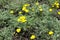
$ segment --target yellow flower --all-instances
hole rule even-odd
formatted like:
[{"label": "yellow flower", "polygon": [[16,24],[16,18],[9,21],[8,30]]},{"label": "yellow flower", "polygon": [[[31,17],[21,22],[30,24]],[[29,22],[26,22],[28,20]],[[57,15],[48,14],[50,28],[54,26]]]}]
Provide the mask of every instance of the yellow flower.
[{"label": "yellow flower", "polygon": [[25,9],[25,12],[28,13],[30,11],[27,9]]},{"label": "yellow flower", "polygon": [[30,6],[31,5],[27,3],[22,6],[28,7],[26,6]]},{"label": "yellow flower", "polygon": [[56,3],[56,5],[59,5],[59,3]]},{"label": "yellow flower", "polygon": [[54,5],[51,6],[54,7]]},{"label": "yellow flower", "polygon": [[59,5],[56,5],[56,8],[59,8]]},{"label": "yellow flower", "polygon": [[13,14],[14,12],[15,11],[11,10],[10,13]]},{"label": "yellow flower", "polygon": [[53,7],[56,5],[52,4],[52,8]]},{"label": "yellow flower", "polygon": [[43,9],[41,8],[38,10],[43,11]]},{"label": "yellow flower", "polygon": [[58,15],[60,15],[60,11],[59,10]]},{"label": "yellow flower", "polygon": [[39,5],[39,2],[34,3],[37,5]]},{"label": "yellow flower", "polygon": [[30,39],[32,39],[32,40],[36,38],[36,36],[35,35],[31,35]]},{"label": "yellow flower", "polygon": [[53,31],[48,31],[50,32],[47,34],[52,35],[55,33]]},{"label": "yellow flower", "polygon": [[52,12],[52,8],[50,8],[49,11]]},{"label": "yellow flower", "polygon": [[24,5],[22,9],[23,11],[27,9],[26,8]]},{"label": "yellow flower", "polygon": [[21,31],[21,28],[17,28],[16,31],[18,33],[22,32]]},{"label": "yellow flower", "polygon": [[57,6],[58,5],[60,4],[58,3],[57,1],[53,4]]},{"label": "yellow flower", "polygon": [[20,11],[19,14],[22,14],[22,11]]},{"label": "yellow flower", "polygon": [[54,5],[55,5],[59,2],[55,1]]},{"label": "yellow flower", "polygon": [[20,16],[22,17],[19,17],[17,21],[20,22],[24,23],[25,22],[27,21],[25,16]]},{"label": "yellow flower", "polygon": [[27,13],[30,11],[24,6],[23,6],[22,10],[26,12]]}]

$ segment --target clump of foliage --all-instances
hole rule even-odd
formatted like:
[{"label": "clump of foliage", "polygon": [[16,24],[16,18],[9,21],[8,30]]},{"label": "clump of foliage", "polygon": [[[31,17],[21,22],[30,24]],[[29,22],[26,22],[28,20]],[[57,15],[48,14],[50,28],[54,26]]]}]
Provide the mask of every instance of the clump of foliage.
[{"label": "clump of foliage", "polygon": [[60,40],[60,0],[0,0],[0,40]]}]

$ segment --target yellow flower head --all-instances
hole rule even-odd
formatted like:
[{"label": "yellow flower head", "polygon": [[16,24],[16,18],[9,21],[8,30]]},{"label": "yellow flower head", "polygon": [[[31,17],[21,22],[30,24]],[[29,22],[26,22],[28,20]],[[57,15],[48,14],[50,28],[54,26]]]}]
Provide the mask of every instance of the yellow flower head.
[{"label": "yellow flower head", "polygon": [[22,17],[19,17],[17,21],[20,22],[24,23],[25,22],[27,21],[25,16],[20,16]]},{"label": "yellow flower head", "polygon": [[57,1],[55,1],[54,4],[55,5],[59,2]]},{"label": "yellow flower head", "polygon": [[23,11],[27,9],[26,8],[24,5],[22,8]]},{"label": "yellow flower head", "polygon": [[41,8],[38,10],[43,11],[43,9]]},{"label": "yellow flower head", "polygon": [[38,0],[35,4],[38,5],[39,5],[39,4]]},{"label": "yellow flower head", "polygon": [[53,7],[56,5],[52,4],[52,8]]},{"label": "yellow flower head", "polygon": [[22,6],[28,7],[26,6],[30,6],[31,5],[27,3]]},{"label": "yellow flower head", "polygon": [[37,37],[35,35],[31,35],[30,39],[35,39]]},{"label": "yellow flower head", "polygon": [[30,11],[24,6],[23,6],[22,10],[26,12],[27,13]]},{"label": "yellow flower head", "polygon": [[59,5],[59,3],[56,3],[56,5]]},{"label": "yellow flower head", "polygon": [[54,7],[54,5],[51,6]]},{"label": "yellow flower head", "polygon": [[53,31],[48,31],[50,32],[47,34],[52,35],[55,33]]},{"label": "yellow flower head", "polygon": [[60,15],[60,11],[59,10],[58,15]]},{"label": "yellow flower head", "polygon": [[11,10],[10,13],[13,14],[14,12],[15,11]]},{"label": "yellow flower head", "polygon": [[52,8],[50,8],[49,11],[52,12]]},{"label": "yellow flower head", "polygon": [[59,8],[59,5],[57,5],[56,8]]},{"label": "yellow flower head", "polygon": [[58,3],[57,1],[53,4],[57,6],[58,5],[60,4]]},{"label": "yellow flower head", "polygon": [[18,33],[22,32],[21,31],[21,28],[17,28],[16,31]]},{"label": "yellow flower head", "polygon": [[28,13],[29,11],[30,10],[26,9],[25,12]]},{"label": "yellow flower head", "polygon": [[22,11],[20,11],[19,14],[22,14]]}]

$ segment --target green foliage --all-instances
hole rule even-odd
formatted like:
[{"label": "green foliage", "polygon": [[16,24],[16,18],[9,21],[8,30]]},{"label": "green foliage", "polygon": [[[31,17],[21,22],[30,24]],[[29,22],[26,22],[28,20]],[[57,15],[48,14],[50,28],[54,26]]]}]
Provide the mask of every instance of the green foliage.
[{"label": "green foliage", "polygon": [[[7,40],[14,40],[12,39],[18,35],[19,37],[20,39],[19,40],[31,40],[29,38],[32,33],[33,34],[37,35],[36,36],[36,39],[34,40],[60,40],[59,36],[60,38],[60,20],[58,20],[58,15],[60,18],[60,14],[59,16],[57,13],[60,9],[52,8],[51,5],[52,4],[56,1],[54,0],[41,0],[43,1],[39,0],[38,1],[39,1],[39,5],[34,4],[37,2],[37,0],[0,0],[0,40],[4,40],[2,39]],[[26,16],[27,22],[23,23],[19,22],[17,22],[17,19],[21,16],[23,16],[21,15]],[[26,13],[23,11],[22,10],[23,5],[27,3],[32,4],[28,7],[26,8],[29,9],[29,13]],[[15,28],[22,28],[22,30],[21,34],[17,34],[16,36],[14,36]],[[54,33],[51,37],[48,33],[49,31],[53,31]],[[41,6],[43,10],[44,11],[39,11],[39,6]],[[53,10],[51,13],[49,10],[51,7]],[[12,15],[10,12],[12,9],[14,12]],[[20,11],[24,12],[21,14],[19,14]],[[34,11],[32,11],[32,9],[33,7]],[[28,38],[26,37],[27,35],[28,37]],[[59,2],[60,0],[57,1]],[[48,3],[49,1],[49,5]],[[45,3],[46,3],[46,4],[45,5]],[[56,15],[55,16],[55,14],[56,14]],[[25,35],[25,36],[24,37],[24,35]],[[27,38],[28,39],[26,39],[26,38]],[[16,40],[17,40],[17,39],[16,38]]]}]

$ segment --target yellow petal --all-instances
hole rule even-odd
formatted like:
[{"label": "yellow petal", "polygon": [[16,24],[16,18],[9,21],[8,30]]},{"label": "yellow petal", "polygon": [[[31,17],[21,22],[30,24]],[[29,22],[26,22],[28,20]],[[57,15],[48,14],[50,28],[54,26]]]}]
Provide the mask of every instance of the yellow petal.
[{"label": "yellow petal", "polygon": [[56,3],[56,5],[59,5],[59,3]]},{"label": "yellow petal", "polygon": [[21,10],[19,13],[20,14],[22,14]]},{"label": "yellow petal", "polygon": [[54,32],[53,31],[49,31],[48,35],[49,33],[49,35],[53,35]]},{"label": "yellow petal", "polygon": [[13,14],[15,12],[12,10],[9,12]]},{"label": "yellow petal", "polygon": [[22,9],[23,11],[26,10],[26,7],[23,7]]},{"label": "yellow petal", "polygon": [[52,8],[50,8],[49,11],[52,12]]},{"label": "yellow petal", "polygon": [[43,9],[41,8],[38,10],[43,11]]},{"label": "yellow petal", "polygon": [[17,33],[21,32],[21,29],[19,28],[17,29],[16,30]]},{"label": "yellow petal", "polygon": [[28,4],[24,4],[25,8],[27,6],[30,6],[30,4],[26,3]]},{"label": "yellow petal", "polygon": [[58,15],[60,15],[60,11],[59,10]]},{"label": "yellow petal", "polygon": [[35,35],[31,35],[30,39],[35,39],[37,37]]},{"label": "yellow petal", "polygon": [[39,5],[39,2],[34,3],[37,5]]},{"label": "yellow petal", "polygon": [[59,5],[57,5],[56,8],[59,8]]},{"label": "yellow petal", "polygon": [[30,10],[26,9],[25,12],[28,13],[29,11]]}]

